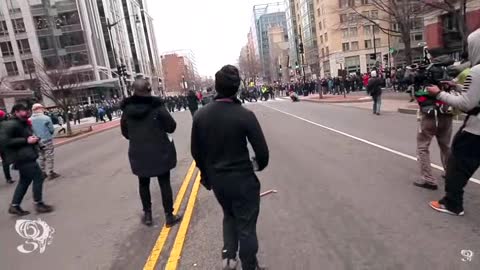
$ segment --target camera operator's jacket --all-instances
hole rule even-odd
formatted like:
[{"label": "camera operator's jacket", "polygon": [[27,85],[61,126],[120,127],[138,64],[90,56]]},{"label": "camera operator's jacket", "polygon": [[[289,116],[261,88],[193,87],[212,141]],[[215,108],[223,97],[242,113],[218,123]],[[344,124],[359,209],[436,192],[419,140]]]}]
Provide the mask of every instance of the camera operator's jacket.
[{"label": "camera operator's jacket", "polygon": [[462,95],[456,96],[442,91],[436,98],[445,102],[453,107],[468,113],[470,115],[466,121],[464,131],[480,136],[480,115],[473,111],[480,111],[480,86],[480,28],[468,36],[469,55],[472,66],[469,74],[466,79],[462,90],[466,92]]}]

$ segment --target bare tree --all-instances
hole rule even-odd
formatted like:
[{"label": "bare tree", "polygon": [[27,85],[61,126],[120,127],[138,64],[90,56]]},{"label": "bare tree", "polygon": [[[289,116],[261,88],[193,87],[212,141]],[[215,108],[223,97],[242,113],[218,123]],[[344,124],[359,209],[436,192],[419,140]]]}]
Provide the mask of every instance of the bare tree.
[{"label": "bare tree", "polygon": [[69,108],[72,104],[72,97],[73,91],[79,88],[81,84],[77,74],[73,73],[60,62],[55,67],[55,69],[50,69],[43,65],[37,64],[35,71],[39,89],[42,95],[53,101],[57,107],[63,110],[63,118],[65,119],[66,127],[66,131],[68,136],[72,135],[72,131],[68,112]]},{"label": "bare tree", "polygon": [[466,14],[467,0],[422,0],[426,7],[427,7],[431,10],[439,10],[446,13],[452,17],[456,28],[458,29],[458,33],[462,40],[462,47],[463,51],[467,51],[467,38],[469,31],[466,22]]},{"label": "bare tree", "polygon": [[410,65],[412,61],[411,31],[414,26],[415,20],[423,15],[421,1],[415,0],[397,1],[399,0],[370,0],[369,3],[379,11],[378,17],[374,17],[363,13],[355,6],[350,7],[360,18],[369,22],[386,34],[391,36],[400,38],[405,46],[405,59],[407,64]]},{"label": "bare tree", "polygon": [[260,64],[258,60],[253,57],[251,57],[247,55],[240,55],[238,62],[240,73],[241,73],[243,82],[244,82],[246,86],[248,82],[256,82],[256,78],[257,78],[260,72]]}]

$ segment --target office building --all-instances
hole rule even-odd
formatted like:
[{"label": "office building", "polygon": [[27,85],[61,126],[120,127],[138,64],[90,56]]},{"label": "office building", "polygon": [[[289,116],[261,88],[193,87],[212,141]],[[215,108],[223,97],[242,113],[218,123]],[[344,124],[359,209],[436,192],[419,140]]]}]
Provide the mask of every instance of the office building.
[{"label": "office building", "polygon": [[287,27],[284,2],[277,2],[279,3],[274,3],[259,5],[255,5],[253,8],[253,22],[252,29],[253,39],[256,40],[255,48],[256,54],[259,58],[261,69],[261,76],[264,81],[268,82],[272,82],[273,75],[270,68],[271,62],[270,56],[269,39],[268,33],[270,28],[280,26],[286,33]]},{"label": "office building", "polygon": [[[0,76],[4,77],[10,89],[29,89],[38,94],[36,76],[39,71],[59,68],[66,69],[77,78],[79,85],[71,95],[72,103],[87,104],[96,103],[106,99],[127,95],[126,89],[131,81],[138,75],[151,79],[159,76],[152,73],[152,66],[159,65],[159,61],[153,53],[156,46],[150,17],[141,2],[134,0],[111,1],[100,0],[6,0],[6,4],[0,4],[0,47],[2,54],[0,58]],[[120,86],[117,73],[118,64],[126,64],[128,77]],[[48,106],[56,105],[44,96],[42,101]],[[109,36],[108,28],[112,29]],[[108,22],[114,26],[108,27]]]},{"label": "office building", "polygon": [[197,90],[198,85],[198,78],[199,78],[196,66],[195,56],[191,50],[180,50],[176,51],[168,52],[161,56],[162,62],[164,81],[164,85],[166,94],[183,94],[187,90]]}]

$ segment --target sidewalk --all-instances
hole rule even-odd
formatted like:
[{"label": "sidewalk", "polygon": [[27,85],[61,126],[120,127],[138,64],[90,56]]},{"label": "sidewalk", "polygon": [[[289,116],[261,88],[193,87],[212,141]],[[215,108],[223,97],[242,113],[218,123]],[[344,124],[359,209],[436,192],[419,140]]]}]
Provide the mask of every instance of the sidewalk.
[{"label": "sidewalk", "polygon": [[93,124],[89,124],[88,122],[84,124],[82,123],[79,125],[75,125],[77,126],[72,125],[72,129],[79,129],[91,126],[92,130],[88,132],[74,137],[64,138],[54,138],[54,145],[58,147],[59,146],[85,138],[94,135],[111,129],[119,126],[120,124],[120,118],[114,118],[113,121],[104,123],[103,122],[95,123],[95,118],[93,118]]},{"label": "sidewalk", "polygon": [[[409,103],[409,100],[403,100],[384,98],[382,101],[381,107],[381,111],[388,112],[401,112],[403,111],[399,111],[403,108],[408,108],[407,112],[406,113],[412,114],[416,114],[417,109],[418,107],[417,103]],[[368,101],[368,102],[357,103],[341,104],[337,104],[341,106],[346,106],[372,110],[373,105],[373,101],[369,100]]]},{"label": "sidewalk", "polygon": [[343,95],[330,95],[332,94],[323,95],[323,97],[321,100],[319,94],[313,94],[309,96],[305,97],[306,96],[299,96],[300,100],[302,101],[320,103],[352,103],[371,102],[371,97],[365,95],[364,91],[363,94],[364,95],[355,93],[356,94],[347,94],[345,98]]}]

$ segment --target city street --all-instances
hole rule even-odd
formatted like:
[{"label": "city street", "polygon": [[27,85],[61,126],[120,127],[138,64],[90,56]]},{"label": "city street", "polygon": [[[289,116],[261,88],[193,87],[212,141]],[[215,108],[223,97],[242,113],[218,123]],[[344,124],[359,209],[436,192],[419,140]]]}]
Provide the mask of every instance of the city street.
[{"label": "city street", "polygon": [[[245,105],[254,111],[261,124],[270,148],[270,165],[259,176],[263,191],[274,189],[279,192],[262,198],[258,232],[260,246],[259,261],[274,270],[413,269],[461,270],[480,269],[480,181],[473,179],[465,189],[465,217],[454,217],[433,211],[427,204],[431,200],[440,199],[443,194],[443,186],[437,191],[427,191],[411,185],[419,171],[415,158],[417,123],[415,116],[389,111],[379,116],[373,115],[370,109],[346,105],[335,105],[306,102],[293,103],[286,99]],[[154,209],[154,227],[148,228],[141,224],[141,208],[136,178],[131,174],[127,156],[128,142],[121,137],[119,127],[58,147],[56,151],[56,169],[63,177],[45,183],[45,201],[57,207],[55,213],[43,215],[31,214],[22,218],[33,220],[40,218],[56,230],[51,243],[42,254],[37,250],[29,254],[20,253],[16,248],[26,241],[15,232],[16,219],[6,213],[14,188],[0,179],[0,201],[3,209],[0,213],[0,265],[1,270],[34,269],[108,269],[113,270],[154,269],[211,270],[221,269],[222,231],[222,212],[212,193],[201,186],[197,194],[196,172],[191,173],[190,136],[191,117],[189,112],[176,112],[177,128],[174,138],[178,155],[178,165],[172,174],[172,187],[177,195],[184,181],[190,181],[181,205],[180,213],[185,214],[182,224],[171,229],[161,245],[163,218],[158,182],[153,181],[151,186]],[[434,140],[431,149],[432,162],[438,166],[440,162],[438,146]],[[30,191],[23,202],[24,209],[33,210]],[[462,250],[470,250],[474,254],[470,262],[461,254]],[[440,180],[442,171],[435,169],[435,174]],[[455,121],[454,130],[458,129],[461,123]],[[474,177],[480,179],[479,172]]]}]

